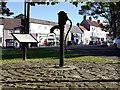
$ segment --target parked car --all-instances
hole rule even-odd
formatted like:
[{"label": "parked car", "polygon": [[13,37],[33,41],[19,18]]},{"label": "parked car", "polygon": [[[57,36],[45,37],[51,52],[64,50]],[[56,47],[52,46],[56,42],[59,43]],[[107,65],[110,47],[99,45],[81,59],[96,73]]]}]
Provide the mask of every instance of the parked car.
[{"label": "parked car", "polygon": [[111,41],[101,41],[101,46],[109,46],[107,47],[112,46],[113,46],[113,42]]},{"label": "parked car", "polygon": [[113,46],[113,42],[111,41],[99,41],[95,44],[97,45],[104,46]]},{"label": "parked car", "polygon": [[113,42],[115,47],[119,49],[120,49],[120,36],[119,36],[117,37],[113,40]]}]

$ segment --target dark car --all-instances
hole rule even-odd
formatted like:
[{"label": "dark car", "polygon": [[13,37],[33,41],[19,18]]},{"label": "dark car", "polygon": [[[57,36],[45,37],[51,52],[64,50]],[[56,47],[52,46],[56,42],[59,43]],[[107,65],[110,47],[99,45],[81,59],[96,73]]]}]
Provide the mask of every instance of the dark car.
[{"label": "dark car", "polygon": [[95,41],[91,41],[90,40],[89,45],[95,45]]}]

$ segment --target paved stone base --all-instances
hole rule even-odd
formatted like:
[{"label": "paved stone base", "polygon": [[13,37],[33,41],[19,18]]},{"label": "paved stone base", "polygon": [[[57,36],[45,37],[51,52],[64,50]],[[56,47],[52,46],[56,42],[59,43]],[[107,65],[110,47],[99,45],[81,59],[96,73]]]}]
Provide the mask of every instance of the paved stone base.
[{"label": "paved stone base", "polygon": [[[119,90],[120,86],[120,79],[119,75],[120,71],[119,64],[115,64],[99,63],[92,62],[90,63],[86,62],[72,61],[66,61],[65,63],[65,67],[58,67],[58,62],[54,61],[50,62],[28,62],[20,63],[4,64],[0,67],[2,68],[0,75],[1,80],[0,81],[2,85],[2,90],[29,90],[33,89],[42,90],[43,88],[46,90],[80,90],[80,88],[84,90],[93,90],[97,88],[97,90]],[[19,88],[20,89],[15,89],[15,88]],[[111,88],[112,89],[107,89],[107,88]],[[10,89],[11,88],[13,89]]]}]

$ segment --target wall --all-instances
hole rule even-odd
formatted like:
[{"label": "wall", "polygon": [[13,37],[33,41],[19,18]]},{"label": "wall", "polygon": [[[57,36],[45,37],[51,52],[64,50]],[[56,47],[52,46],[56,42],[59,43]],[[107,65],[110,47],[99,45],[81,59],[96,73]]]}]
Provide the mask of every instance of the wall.
[{"label": "wall", "polygon": [[9,39],[13,39],[12,35],[10,34],[14,31],[12,30],[4,30],[3,35],[4,35],[3,44],[4,42],[3,47],[6,47],[6,43],[7,45],[6,40]]},{"label": "wall", "polygon": [[91,37],[91,32],[89,31],[84,31],[83,38],[83,44],[88,45],[91,40],[90,35]]},{"label": "wall", "polygon": [[[38,43],[39,41],[38,46],[42,45],[41,41],[44,41],[41,39],[45,39],[43,40],[47,39],[47,37],[50,32],[50,29],[54,26],[50,25],[47,25],[34,23],[30,23],[30,33],[35,33],[37,37]],[[57,36],[58,36],[60,31],[57,29],[55,29],[54,32],[56,35]]]},{"label": "wall", "polygon": [[[105,42],[106,40],[106,33],[108,32],[102,31],[102,29],[100,27],[90,26],[91,37],[92,35],[94,38],[100,38],[100,41],[104,40]],[[95,39],[93,40],[96,41]]]},{"label": "wall", "polygon": [[3,42],[3,25],[0,25],[0,46],[2,46]]}]

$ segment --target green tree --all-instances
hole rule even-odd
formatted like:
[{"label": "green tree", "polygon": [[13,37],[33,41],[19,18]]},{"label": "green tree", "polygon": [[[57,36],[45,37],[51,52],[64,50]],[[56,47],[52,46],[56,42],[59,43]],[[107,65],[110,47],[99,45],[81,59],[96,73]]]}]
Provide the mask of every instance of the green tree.
[{"label": "green tree", "polygon": [[112,29],[113,34],[113,38],[117,37],[116,36],[117,30],[117,25],[116,27],[117,23],[119,17],[120,19],[120,2],[86,2],[86,4],[80,7],[82,8],[79,10],[79,14],[82,15],[88,15],[92,16],[92,17],[97,19],[99,17],[104,17],[107,21],[109,24],[111,29],[108,30],[111,30]]},{"label": "green tree", "polygon": [[9,16],[15,13],[11,12],[9,8],[7,7],[6,6],[7,2],[4,0],[0,2],[0,8],[1,6],[0,10],[0,14],[4,16],[5,14],[5,16]]},{"label": "green tree", "polygon": [[120,37],[120,17],[117,22],[117,33],[116,31],[118,37],[119,35]]}]

